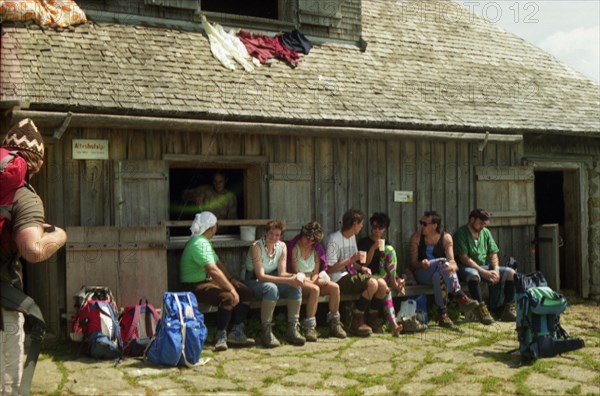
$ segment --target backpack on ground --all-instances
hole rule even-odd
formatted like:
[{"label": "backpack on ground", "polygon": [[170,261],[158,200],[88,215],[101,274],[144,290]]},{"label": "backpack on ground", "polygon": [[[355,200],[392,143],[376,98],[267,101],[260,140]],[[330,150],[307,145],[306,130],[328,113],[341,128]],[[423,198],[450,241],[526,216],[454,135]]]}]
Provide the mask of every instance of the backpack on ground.
[{"label": "backpack on ground", "polygon": [[521,357],[521,363],[528,364],[539,358],[550,357],[584,347],[584,340],[577,338],[570,338],[567,332],[560,324],[560,314],[564,312],[567,306],[566,298],[548,287],[546,279],[540,271],[526,275],[517,273],[515,285],[516,289],[516,307],[517,313],[516,326],[519,342],[519,350]]},{"label": "backpack on ground", "polygon": [[123,348],[121,338],[119,323],[117,317],[117,309],[111,291],[106,287],[92,286],[94,287],[83,287],[76,297],[76,300],[79,305],[71,319],[71,330],[70,337],[73,342],[80,343],[80,353],[85,353],[92,357],[100,359],[113,359],[122,357]]},{"label": "backpack on ground", "polygon": [[137,305],[125,307],[119,318],[119,323],[121,331],[121,337],[123,344],[124,354],[130,356],[142,356],[152,337],[154,336],[157,324],[160,318],[153,305],[149,304],[147,299],[143,305],[141,298]]},{"label": "backpack on ground", "polygon": [[145,358],[152,363],[173,366],[184,366],[192,367],[199,361],[207,335],[207,331],[202,313],[198,309],[197,299],[192,292],[164,292],[161,317],[158,323],[155,335],[151,340],[144,354]]}]

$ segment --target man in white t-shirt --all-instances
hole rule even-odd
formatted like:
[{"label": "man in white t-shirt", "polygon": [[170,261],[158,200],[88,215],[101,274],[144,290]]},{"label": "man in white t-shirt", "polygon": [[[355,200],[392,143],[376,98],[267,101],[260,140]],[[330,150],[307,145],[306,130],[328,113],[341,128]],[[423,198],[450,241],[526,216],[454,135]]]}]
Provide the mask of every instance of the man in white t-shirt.
[{"label": "man in white t-shirt", "polygon": [[365,216],[363,212],[350,208],[343,216],[342,223],[342,229],[329,235],[327,241],[327,257],[328,267],[327,271],[330,275],[332,280],[338,283],[341,293],[351,294],[360,293],[360,297],[356,304],[349,333],[359,336],[369,336],[373,331],[382,332],[381,328],[378,323],[378,315],[368,316],[368,325],[365,321],[365,312],[369,312],[369,306],[373,312],[378,312],[383,305],[388,288],[385,281],[371,276],[371,272],[366,263],[361,264],[355,236],[362,230]]}]

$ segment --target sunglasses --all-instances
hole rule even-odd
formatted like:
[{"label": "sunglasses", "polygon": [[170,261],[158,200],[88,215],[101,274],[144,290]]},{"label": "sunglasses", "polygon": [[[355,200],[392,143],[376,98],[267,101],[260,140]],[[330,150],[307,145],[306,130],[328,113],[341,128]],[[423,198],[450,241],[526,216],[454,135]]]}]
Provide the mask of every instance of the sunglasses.
[{"label": "sunglasses", "polygon": [[434,223],[429,223],[422,221],[421,221],[419,222],[421,226],[426,226]]},{"label": "sunglasses", "polygon": [[382,225],[374,224],[372,224],[371,227],[373,229],[379,229],[377,230],[385,229],[386,227]]}]

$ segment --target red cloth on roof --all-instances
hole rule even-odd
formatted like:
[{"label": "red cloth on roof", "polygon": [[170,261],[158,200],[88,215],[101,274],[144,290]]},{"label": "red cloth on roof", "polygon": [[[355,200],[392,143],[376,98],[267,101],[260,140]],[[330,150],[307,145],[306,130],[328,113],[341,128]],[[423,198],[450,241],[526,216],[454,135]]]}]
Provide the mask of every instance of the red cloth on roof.
[{"label": "red cloth on roof", "polygon": [[282,44],[279,36],[271,37],[260,34],[254,34],[240,29],[238,36],[246,48],[249,54],[259,60],[263,64],[271,58],[275,57],[283,60],[293,67],[297,66],[300,56],[297,51],[289,49]]}]

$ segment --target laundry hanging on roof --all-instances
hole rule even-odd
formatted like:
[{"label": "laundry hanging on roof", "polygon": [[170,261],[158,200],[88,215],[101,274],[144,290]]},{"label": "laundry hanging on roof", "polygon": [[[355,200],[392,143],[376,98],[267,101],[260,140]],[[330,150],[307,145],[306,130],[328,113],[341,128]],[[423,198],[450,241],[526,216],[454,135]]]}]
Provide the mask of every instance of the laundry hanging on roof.
[{"label": "laundry hanging on roof", "polygon": [[0,3],[0,21],[25,22],[33,22],[44,27],[61,28],[67,28],[87,22],[86,16],[82,9],[72,0],[30,0],[8,1],[1,0]]},{"label": "laundry hanging on roof", "polygon": [[227,33],[220,25],[216,24],[214,26],[209,23],[203,14],[201,20],[203,27],[209,38],[211,51],[214,57],[218,59],[225,67],[231,70],[236,70],[235,62],[239,63],[247,72],[253,71],[256,66],[260,66],[260,62],[250,56],[245,46],[237,36],[233,32]]},{"label": "laundry hanging on roof", "polygon": [[249,54],[259,60],[263,64],[272,58],[278,58],[284,61],[293,67],[296,67],[300,58],[298,51],[288,49],[287,47],[282,44],[280,36],[271,37],[260,34],[254,34],[240,29],[238,36],[245,46]]},{"label": "laundry hanging on roof", "polygon": [[298,51],[308,55],[313,46],[312,42],[305,37],[298,29],[295,29],[291,32],[285,32],[280,36],[282,44],[288,49]]}]

